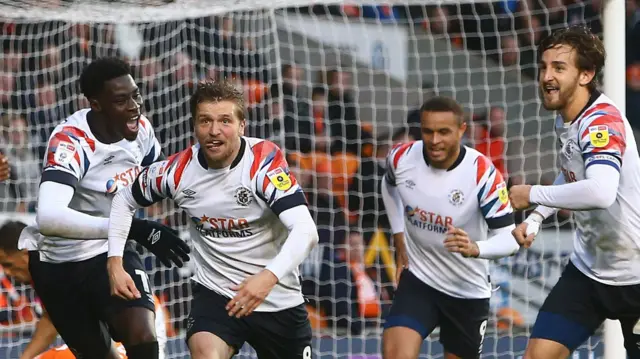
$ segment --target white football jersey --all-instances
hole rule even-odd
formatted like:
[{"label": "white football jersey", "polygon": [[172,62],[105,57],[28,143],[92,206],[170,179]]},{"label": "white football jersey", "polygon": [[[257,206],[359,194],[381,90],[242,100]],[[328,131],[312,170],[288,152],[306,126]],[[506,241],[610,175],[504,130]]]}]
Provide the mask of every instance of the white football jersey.
[{"label": "white football jersey", "polygon": [[[50,137],[44,161],[41,182],[50,181],[70,185],[76,190],[68,207],[72,209],[89,215],[109,218],[113,195],[120,189],[133,183],[143,165],[147,165],[156,160],[161,153],[161,149],[150,123],[145,117],[141,115],[138,135],[135,141],[122,140],[112,144],[104,144],[98,141],[92,133],[87,122],[87,115],[91,109],[84,109],[76,112],[56,127]],[[108,248],[108,240],[77,240],[42,236],[38,248],[42,261],[59,262],[82,261],[106,252]]]},{"label": "white football jersey", "polygon": [[489,229],[497,229],[514,224],[513,211],[509,201],[507,189],[502,175],[486,157],[474,149],[465,146],[461,147],[460,155],[452,167],[447,170],[430,167],[424,154],[422,140],[395,146],[389,154],[385,179],[389,185],[396,186],[404,208],[405,238],[409,263],[409,270],[418,278],[431,287],[441,292],[454,297],[471,299],[488,298],[492,295],[487,259],[465,258],[461,254],[447,252],[443,242],[446,238],[447,226],[450,224],[467,232],[473,241],[487,241]]},{"label": "white football jersey", "polygon": [[[204,156],[197,145],[145,168],[131,190],[138,204],[145,206],[164,198],[171,198],[190,217],[190,232],[194,249],[191,255],[195,269],[193,280],[225,297],[232,298],[236,294],[230,288],[264,269],[277,255],[288,236],[288,230],[277,217],[281,212],[299,205],[306,205],[306,197],[290,172],[282,151],[272,142],[255,138],[243,137],[239,154],[230,167],[222,169],[209,169]],[[304,302],[297,270],[282,277],[261,305],[257,307],[256,311],[278,311],[296,306]]]},{"label": "white football jersey", "polygon": [[640,283],[640,160],[633,132],[627,119],[605,95],[596,93],[582,112],[573,122],[565,124],[559,115],[556,120],[556,129],[562,148],[559,154],[561,169],[567,183],[584,180],[586,169],[593,164],[606,164],[615,168],[621,173],[616,200],[612,206],[604,210],[574,211],[576,230],[571,261],[581,272],[595,280],[610,285],[628,285]]}]

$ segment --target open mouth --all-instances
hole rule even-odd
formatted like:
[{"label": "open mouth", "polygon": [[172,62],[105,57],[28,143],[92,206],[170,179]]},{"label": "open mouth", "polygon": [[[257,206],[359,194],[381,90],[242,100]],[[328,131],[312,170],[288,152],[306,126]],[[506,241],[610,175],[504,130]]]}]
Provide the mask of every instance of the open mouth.
[{"label": "open mouth", "polygon": [[219,148],[223,145],[223,142],[218,140],[214,140],[206,143],[206,148],[210,150],[215,150]]},{"label": "open mouth", "polygon": [[138,130],[139,126],[140,114],[138,114],[126,122],[127,127],[130,131],[134,132]]},{"label": "open mouth", "polygon": [[544,93],[548,95],[554,95],[559,91],[559,87],[552,85],[545,85],[543,89],[544,89]]}]

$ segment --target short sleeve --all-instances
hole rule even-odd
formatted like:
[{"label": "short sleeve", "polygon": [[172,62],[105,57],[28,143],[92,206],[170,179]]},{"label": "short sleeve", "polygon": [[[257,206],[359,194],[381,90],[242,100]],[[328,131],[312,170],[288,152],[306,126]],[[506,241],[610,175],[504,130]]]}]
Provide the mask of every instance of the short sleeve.
[{"label": "short sleeve", "polygon": [[580,120],[579,131],[579,143],[584,161],[585,165],[585,169],[595,164],[602,164],[609,165],[615,168],[619,171],[622,164],[622,160],[626,147],[626,134],[624,122],[622,116],[614,106],[607,104],[600,104],[585,114],[583,119]]},{"label": "short sleeve", "polygon": [[495,229],[505,227],[515,223],[513,213],[508,194],[507,186],[501,173],[495,167],[490,160],[483,156],[479,156],[476,160],[476,180],[478,191],[477,193],[479,206],[484,218],[490,229]]},{"label": "short sleeve", "polygon": [[283,153],[276,145],[269,141],[261,141],[253,146],[252,150],[254,157],[250,174],[255,187],[254,191],[258,197],[262,199],[272,210],[277,215],[288,209],[301,205],[307,205],[306,198],[294,175],[290,171],[287,162]]},{"label": "short sleeve", "polygon": [[95,141],[87,137],[85,133],[76,127],[64,127],[50,136],[44,160],[41,182],[51,181],[67,185],[75,188],[77,184],[85,175],[91,164],[91,157],[95,149]]}]

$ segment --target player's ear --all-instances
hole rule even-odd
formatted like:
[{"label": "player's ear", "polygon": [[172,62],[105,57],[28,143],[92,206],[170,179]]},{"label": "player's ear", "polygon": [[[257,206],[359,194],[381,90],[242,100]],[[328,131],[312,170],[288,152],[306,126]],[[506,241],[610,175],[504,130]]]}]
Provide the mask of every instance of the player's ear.
[{"label": "player's ear", "polygon": [[595,76],[595,71],[591,70],[587,71],[581,71],[579,75],[579,84],[582,86],[586,86],[590,83],[591,83]]},{"label": "player's ear", "polygon": [[467,125],[466,121],[464,121],[460,124],[459,131],[459,135],[461,139],[463,137],[465,132],[466,132],[467,126]]},{"label": "player's ear", "polygon": [[238,132],[239,136],[244,136],[245,132],[246,119],[241,119],[240,121],[239,130]]},{"label": "player's ear", "polygon": [[91,108],[93,111],[99,112],[101,111],[101,107],[98,101],[94,98],[93,99],[89,99],[89,103]]}]

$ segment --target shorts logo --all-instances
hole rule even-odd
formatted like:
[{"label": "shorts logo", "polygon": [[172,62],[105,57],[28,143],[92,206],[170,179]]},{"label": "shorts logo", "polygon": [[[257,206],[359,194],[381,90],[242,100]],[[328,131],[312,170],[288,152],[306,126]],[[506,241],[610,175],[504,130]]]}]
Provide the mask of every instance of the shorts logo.
[{"label": "shorts logo", "polygon": [[241,186],[237,188],[234,196],[236,199],[237,204],[243,206],[248,206],[252,201],[252,197],[251,193],[249,189]]},{"label": "shorts logo", "polygon": [[279,167],[267,173],[267,175],[270,181],[278,190],[285,191],[292,187],[292,182],[289,176],[282,168]]},{"label": "shorts logo", "polygon": [[601,148],[606,146],[609,142],[609,133],[608,126],[603,125],[599,126],[593,126],[589,127],[589,131],[590,141],[593,146],[597,148]]},{"label": "shorts logo", "polygon": [[455,189],[454,189],[448,196],[450,203],[454,205],[454,206],[458,206],[462,204],[464,200],[464,195],[461,190]]},{"label": "shorts logo", "polygon": [[504,182],[502,182],[496,186],[497,191],[498,193],[498,197],[500,201],[502,204],[506,204],[508,201],[508,191]]},{"label": "shorts logo", "polygon": [[75,146],[71,142],[60,141],[55,149],[54,160],[57,164],[61,165],[65,165],[70,163],[76,152]]}]

